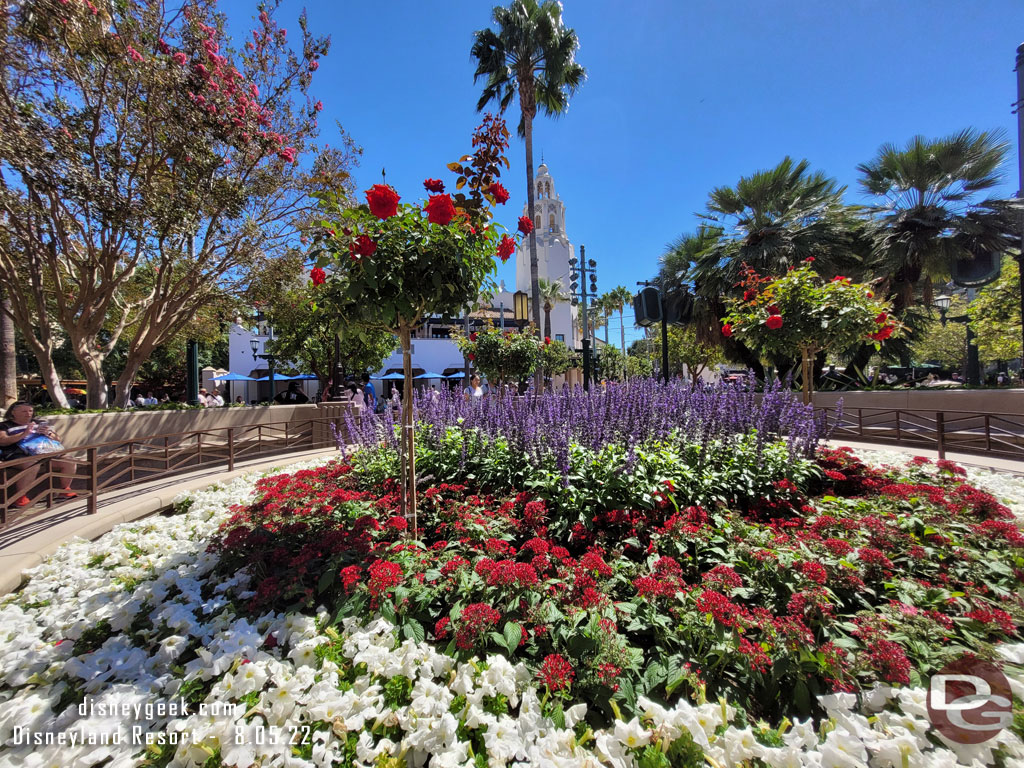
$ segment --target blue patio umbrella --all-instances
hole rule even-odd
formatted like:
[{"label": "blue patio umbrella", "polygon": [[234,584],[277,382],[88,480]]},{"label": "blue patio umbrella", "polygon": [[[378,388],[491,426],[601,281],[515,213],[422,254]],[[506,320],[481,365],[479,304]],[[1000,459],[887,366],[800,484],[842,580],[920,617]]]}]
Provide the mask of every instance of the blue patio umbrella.
[{"label": "blue patio umbrella", "polygon": [[290,380],[315,380],[319,378],[314,374],[308,373],[303,374],[298,374],[294,376],[290,377]]},{"label": "blue patio umbrella", "polygon": [[465,377],[465,372],[459,372],[450,374],[445,378],[452,379],[460,379]]},{"label": "blue patio umbrella", "polygon": [[211,380],[218,381],[254,381],[258,380],[248,376],[229,372],[229,373],[220,376],[216,376]]},{"label": "blue patio umbrella", "polygon": [[429,371],[414,377],[414,379],[442,379],[447,378],[442,374]]},{"label": "blue patio umbrella", "polygon": [[[275,382],[280,381],[291,381],[296,379],[296,377],[278,374],[275,373],[274,378]],[[269,375],[253,380],[259,382],[266,382],[270,380]]]},{"label": "blue patio umbrella", "polygon": [[403,380],[405,375],[398,373],[392,373],[383,376],[377,377],[372,377],[381,380]]}]

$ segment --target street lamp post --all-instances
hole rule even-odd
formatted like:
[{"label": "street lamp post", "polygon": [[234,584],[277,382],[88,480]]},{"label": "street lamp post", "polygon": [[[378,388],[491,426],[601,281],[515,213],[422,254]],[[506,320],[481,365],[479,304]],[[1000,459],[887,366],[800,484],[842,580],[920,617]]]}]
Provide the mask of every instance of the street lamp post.
[{"label": "street lamp post", "polygon": [[947,314],[952,302],[952,296],[943,294],[934,298],[933,305],[939,310],[941,323],[944,328],[948,322],[964,323],[966,329],[967,361],[965,376],[966,383],[975,386],[980,385],[981,381],[980,362],[978,349],[975,343],[975,337],[970,324],[970,317],[965,315],[948,318]]},{"label": "street lamp post", "polygon": [[[1018,142],[1019,186],[1017,194],[1018,201],[1024,197],[1024,42],[1016,49],[1017,99],[1014,110],[1017,114],[1018,130]],[[1018,214],[1019,227],[1021,238],[1021,244],[1017,259],[1022,285],[1024,285],[1024,210]],[[1024,290],[1021,290],[1020,303],[1020,309],[1022,325],[1022,343],[1024,343]],[[1024,348],[1022,348],[1021,368],[1020,375],[1024,382]]]},{"label": "street lamp post", "polygon": [[251,339],[250,342],[254,359],[265,359],[268,363],[268,376],[270,392],[269,403],[272,405],[274,401],[275,374],[274,368],[276,359],[274,355],[270,354],[258,354],[259,342],[255,339]]},{"label": "street lamp post", "polygon": [[582,332],[583,382],[584,390],[589,392],[592,366],[591,353],[591,342],[589,330],[587,276],[590,281],[590,293],[596,297],[597,290],[596,277],[596,261],[592,259],[587,260],[585,256],[585,246],[581,244],[579,261],[575,257],[569,258],[572,298],[571,302],[573,306],[579,305],[582,313],[581,328]]}]

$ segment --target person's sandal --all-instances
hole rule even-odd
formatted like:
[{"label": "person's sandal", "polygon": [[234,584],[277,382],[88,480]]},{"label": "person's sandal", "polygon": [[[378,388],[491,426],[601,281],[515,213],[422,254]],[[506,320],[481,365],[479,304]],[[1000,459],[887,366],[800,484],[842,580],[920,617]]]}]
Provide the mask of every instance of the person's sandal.
[{"label": "person's sandal", "polygon": [[78,494],[72,491],[66,491],[61,493],[58,498],[64,500],[70,499],[77,498]]},{"label": "person's sandal", "polygon": [[28,496],[22,496],[14,502],[14,506],[21,507],[27,506],[32,502]]}]

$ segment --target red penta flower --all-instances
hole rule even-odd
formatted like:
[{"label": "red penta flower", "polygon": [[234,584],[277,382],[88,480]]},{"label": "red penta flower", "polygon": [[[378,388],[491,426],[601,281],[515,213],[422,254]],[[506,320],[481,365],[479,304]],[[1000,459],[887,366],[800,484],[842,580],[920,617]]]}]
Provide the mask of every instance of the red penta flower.
[{"label": "red penta flower", "polygon": [[440,193],[444,192],[444,185],[442,181],[438,179],[433,179],[427,178],[423,183],[424,188],[429,192],[434,193]]},{"label": "red penta flower", "polygon": [[748,302],[754,300],[757,296],[757,292],[753,290],[745,290],[743,296],[743,301]]},{"label": "red penta flower", "polygon": [[783,324],[783,318],[779,315],[772,315],[767,318],[765,324],[769,329],[774,330],[781,328]]},{"label": "red penta flower", "polygon": [[869,299],[874,297],[874,293],[871,291],[867,291],[866,293],[866,297],[869,298]]},{"label": "red penta flower", "polygon": [[470,342],[475,342],[478,336],[477,332],[472,332],[469,337]]},{"label": "red penta flower", "polygon": [[424,208],[428,215],[428,220],[432,223],[438,224],[444,226],[451,222],[456,213],[454,206],[448,194],[438,194],[430,197]]},{"label": "red penta flower", "polygon": [[572,666],[564,657],[558,654],[551,654],[546,657],[536,676],[552,691],[567,689],[571,686],[574,673]]},{"label": "red penta flower", "polygon": [[497,254],[502,261],[506,262],[510,256],[515,252],[515,241],[504,234],[497,248]]},{"label": "red penta flower", "polygon": [[723,336],[727,337],[731,337],[733,334],[733,326],[727,323],[722,326],[721,332]]},{"label": "red penta flower", "polygon": [[395,215],[397,212],[400,197],[390,185],[375,184],[365,194],[371,213],[375,216],[381,219],[385,219]]},{"label": "red penta flower", "polygon": [[888,318],[887,313],[881,312],[876,316],[875,321],[877,324],[881,324],[885,322]]},{"label": "red penta flower", "polygon": [[888,338],[892,335],[893,330],[893,326],[885,326],[877,332],[869,335],[874,340],[880,341],[884,340]]},{"label": "red penta flower", "polygon": [[530,218],[526,216],[521,216],[518,221],[518,230],[525,235],[529,235],[534,228],[534,224]]},{"label": "red penta flower", "polygon": [[313,285],[318,286],[322,284],[326,281],[326,273],[321,267],[315,267],[311,270],[310,277]]},{"label": "red penta flower", "polygon": [[487,188],[487,193],[494,198],[497,203],[504,204],[509,198],[509,193],[500,182],[494,182]]},{"label": "red penta flower", "polygon": [[815,257],[808,257],[803,261],[806,263],[812,263],[815,261]]}]

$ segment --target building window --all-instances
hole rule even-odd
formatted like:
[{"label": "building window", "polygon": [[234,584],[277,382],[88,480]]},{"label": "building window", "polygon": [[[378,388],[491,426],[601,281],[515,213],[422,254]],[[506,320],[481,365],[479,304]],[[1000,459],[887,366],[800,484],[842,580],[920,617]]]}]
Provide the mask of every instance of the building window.
[{"label": "building window", "polygon": [[556,231],[555,222],[555,217],[553,213],[549,214],[549,231],[553,232]]},{"label": "building window", "polygon": [[556,334],[555,336],[556,340],[564,343],[565,339],[565,335],[563,334]]}]

